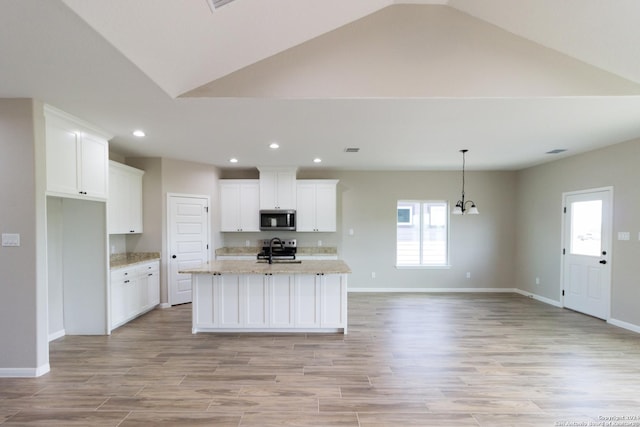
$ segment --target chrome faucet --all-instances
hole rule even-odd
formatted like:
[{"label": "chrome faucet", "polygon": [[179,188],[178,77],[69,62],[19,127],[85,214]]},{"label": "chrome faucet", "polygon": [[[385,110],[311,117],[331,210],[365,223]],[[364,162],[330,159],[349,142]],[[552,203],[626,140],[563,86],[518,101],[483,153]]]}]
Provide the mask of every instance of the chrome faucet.
[{"label": "chrome faucet", "polygon": [[281,248],[284,248],[284,245],[281,239],[277,237],[275,237],[270,240],[269,245],[269,254],[268,263],[272,265],[273,259],[273,246],[274,242],[278,242]]}]

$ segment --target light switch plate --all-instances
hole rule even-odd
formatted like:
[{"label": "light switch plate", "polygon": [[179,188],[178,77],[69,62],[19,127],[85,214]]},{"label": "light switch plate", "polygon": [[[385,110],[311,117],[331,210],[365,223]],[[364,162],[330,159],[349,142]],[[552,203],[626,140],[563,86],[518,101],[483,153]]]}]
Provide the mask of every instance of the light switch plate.
[{"label": "light switch plate", "polygon": [[630,240],[630,232],[618,232],[618,240]]},{"label": "light switch plate", "polygon": [[1,239],[2,241],[2,246],[5,247],[15,247],[20,246],[20,234],[14,233],[2,233]]}]

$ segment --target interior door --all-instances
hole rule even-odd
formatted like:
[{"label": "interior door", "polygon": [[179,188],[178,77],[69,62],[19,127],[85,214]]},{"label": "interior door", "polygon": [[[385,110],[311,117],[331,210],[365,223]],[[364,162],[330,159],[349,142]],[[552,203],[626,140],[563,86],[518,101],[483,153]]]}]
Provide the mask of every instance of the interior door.
[{"label": "interior door", "polygon": [[209,259],[208,197],[168,195],[168,213],[167,217],[168,225],[169,271],[168,292],[170,305],[174,305],[192,302],[192,294],[191,275],[179,273],[180,270],[198,268],[207,263]]},{"label": "interior door", "polygon": [[578,193],[567,193],[564,197],[565,212],[564,219],[563,279],[564,307],[603,319],[608,319],[610,312],[611,280],[611,222],[612,188]]}]

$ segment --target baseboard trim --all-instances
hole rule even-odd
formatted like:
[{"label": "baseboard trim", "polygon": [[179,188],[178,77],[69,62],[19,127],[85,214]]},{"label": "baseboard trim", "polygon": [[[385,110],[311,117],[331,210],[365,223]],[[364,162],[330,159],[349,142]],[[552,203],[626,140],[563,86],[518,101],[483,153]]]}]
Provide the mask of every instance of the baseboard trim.
[{"label": "baseboard trim", "polygon": [[49,342],[53,341],[66,335],[66,331],[63,329],[49,334],[48,338]]},{"label": "baseboard trim", "polygon": [[171,306],[171,304],[167,303],[161,303],[159,306],[159,308],[163,309],[170,308]]},{"label": "baseboard trim", "polygon": [[32,378],[42,376],[50,371],[50,366],[48,363],[44,365],[37,368],[0,368],[0,378]]},{"label": "baseboard trim", "polygon": [[357,287],[359,288],[348,288],[348,293],[427,293],[512,293],[516,290],[513,288],[363,288]]},{"label": "baseboard trim", "polygon": [[610,319],[606,322],[612,325],[638,333],[640,333],[640,326],[630,323],[615,319]]},{"label": "baseboard trim", "polygon": [[561,308],[562,308],[562,305],[560,301],[558,301],[545,297],[526,291],[520,289],[514,288],[514,292],[519,294],[536,300],[556,307]]}]

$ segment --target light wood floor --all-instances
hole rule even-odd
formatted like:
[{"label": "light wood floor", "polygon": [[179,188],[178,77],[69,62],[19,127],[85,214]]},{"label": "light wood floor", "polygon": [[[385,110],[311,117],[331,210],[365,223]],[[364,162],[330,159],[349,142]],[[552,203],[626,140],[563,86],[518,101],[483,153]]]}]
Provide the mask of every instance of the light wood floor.
[{"label": "light wood floor", "polygon": [[63,425],[112,426],[203,425],[253,426],[286,425],[342,426],[405,425],[434,426],[559,426],[561,422],[602,422],[604,417],[628,417],[626,421],[640,426],[640,336],[589,317],[552,307],[515,294],[350,294],[349,299],[349,335],[248,335],[190,334],[190,305],[155,311],[120,328],[109,337],[64,337],[51,343],[51,373],[36,379],[0,379],[0,426]]}]

